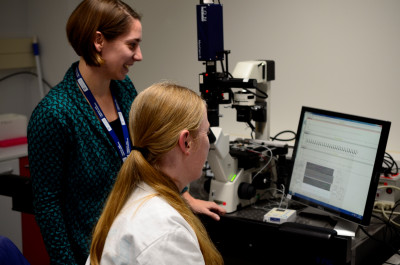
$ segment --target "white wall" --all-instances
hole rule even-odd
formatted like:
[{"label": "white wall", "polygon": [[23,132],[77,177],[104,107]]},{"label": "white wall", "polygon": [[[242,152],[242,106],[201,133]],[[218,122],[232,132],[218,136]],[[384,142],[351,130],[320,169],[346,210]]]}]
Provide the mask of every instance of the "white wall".
[{"label": "white wall", "polygon": [[[287,129],[296,130],[301,106],[305,105],[392,121],[387,151],[400,156],[400,112],[399,108],[400,92],[399,86],[400,82],[400,17],[400,0],[356,0],[352,1],[338,0],[278,0],[253,0],[249,1],[231,0],[220,0],[224,8],[224,35],[225,49],[231,50],[229,65],[231,72],[238,61],[258,59],[274,60],[276,64],[276,80],[272,82],[271,101],[271,135]],[[176,0],[161,1],[147,0],[126,0],[143,15],[143,36],[142,49],[144,61],[136,64],[129,74],[139,91],[156,81],[168,78],[198,91],[198,74],[206,69],[201,62],[197,62],[196,6],[200,1]],[[0,17],[3,21],[0,31],[0,38],[16,35],[37,35],[39,39],[44,77],[53,85],[60,81],[67,68],[76,58],[65,37],[65,22],[79,0],[0,0]],[[235,122],[234,112],[230,109],[222,109],[221,125],[229,134],[250,136],[245,124]],[[1,105],[5,99],[3,95],[4,84],[0,83]]]}]

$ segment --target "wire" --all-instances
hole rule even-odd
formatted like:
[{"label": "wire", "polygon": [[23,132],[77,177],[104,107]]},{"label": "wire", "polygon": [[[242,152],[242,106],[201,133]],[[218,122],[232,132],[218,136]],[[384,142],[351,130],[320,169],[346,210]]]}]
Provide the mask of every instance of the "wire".
[{"label": "wire", "polygon": [[282,195],[281,200],[279,204],[279,208],[281,208],[282,203],[285,196],[285,187],[282,183],[281,185],[282,189]]},{"label": "wire", "polygon": [[400,254],[398,250],[394,249],[391,245],[386,242],[386,241],[378,239],[374,237],[366,231],[364,227],[360,226],[359,225],[360,231],[361,229],[364,233],[366,235],[370,238],[378,242],[382,243],[386,245],[391,249],[393,253]]},{"label": "wire", "polygon": [[[393,245],[397,243],[392,241],[400,236],[398,228],[394,227],[391,223],[379,216],[372,214],[372,216],[378,219],[384,223],[385,225],[382,236],[381,240],[383,240],[380,242],[383,242],[393,254],[400,254],[398,249],[393,247]],[[363,231],[364,233],[371,238],[377,241],[380,241],[375,238],[374,238],[370,235],[364,230]]]},{"label": "wire", "polygon": [[400,190],[400,187],[399,187],[392,185],[381,185],[383,186],[378,186],[377,189],[390,188],[397,189],[395,190]]},{"label": "wire", "polygon": [[224,76],[226,76],[227,73],[225,71],[224,65],[222,60],[219,60],[221,64],[221,69]]},{"label": "wire", "polygon": [[[385,210],[383,211],[387,214],[391,213],[389,214],[393,215],[400,215],[400,212],[395,212],[391,210]],[[373,209],[373,211],[378,213],[382,213],[382,210],[380,209]]]},{"label": "wire", "polygon": [[248,121],[247,123],[250,128],[252,133],[251,134],[251,138],[254,139],[253,136],[252,132],[253,133],[254,132],[255,134],[255,128],[252,124],[251,121]]},{"label": "wire", "polygon": [[392,220],[392,218],[388,216],[384,208],[383,204],[381,204],[380,207],[382,215],[391,223],[398,227],[400,227],[400,224]]},{"label": "wire", "polygon": [[[395,160],[393,158],[389,153],[385,152],[384,159],[383,163],[387,166],[387,168],[383,167],[382,170],[382,174],[383,172],[386,176],[390,174],[395,175],[399,173],[399,169],[397,164]],[[394,172],[393,170],[394,168]]]},{"label": "wire", "polygon": [[[383,219],[379,216],[372,214],[372,216],[380,220],[385,224],[386,224],[386,228],[390,231],[386,230],[383,240],[378,239],[374,237],[366,231],[364,227],[360,226],[359,226],[362,231],[370,238],[378,242],[380,242],[384,244],[395,254],[400,254],[399,250],[394,248],[393,245],[388,243],[386,237],[387,235],[388,237],[388,232],[393,232],[398,236],[399,236],[398,229],[397,229],[388,221]],[[393,235],[391,235],[389,236],[393,237]]]},{"label": "wire", "polygon": [[[296,133],[293,131],[289,130],[285,130],[280,132],[279,133],[272,137],[269,138],[273,141],[275,140],[280,141],[291,141],[296,139]],[[278,136],[280,136],[280,135],[285,133],[291,133],[295,136],[293,138],[287,139],[279,139]]]},{"label": "wire", "polygon": [[[383,218],[382,215],[377,216],[377,215],[372,214],[372,216],[380,220],[384,223],[386,224],[386,229],[390,229],[389,230],[393,235],[393,233],[398,237],[400,237],[400,230],[396,227],[390,222],[386,219]],[[392,209],[393,212],[395,209],[398,205]],[[392,235],[391,235],[392,237],[394,236]]]},{"label": "wire", "polygon": [[[400,251],[398,249],[394,248],[392,243],[388,243],[386,237],[387,236],[389,232],[393,232],[398,236],[399,236],[398,229],[396,229],[391,225],[394,223],[387,220],[385,220],[378,216],[373,214],[372,216],[380,220],[387,225],[385,226],[390,230],[388,231],[386,230],[383,240],[378,239],[369,234],[362,226],[359,226],[362,231],[370,238],[378,242],[385,244],[392,253],[395,254],[400,255]],[[383,209],[382,210],[383,215],[386,215],[385,212],[388,212]],[[393,264],[391,263],[386,261],[382,264]],[[392,237],[393,237],[393,235],[389,235]],[[392,211],[395,209],[394,207]],[[376,210],[375,208],[374,211]]]},{"label": "wire", "polygon": [[[267,146],[256,143],[254,143],[255,145],[260,146],[266,149],[266,151],[270,153],[269,159],[265,165],[253,176],[253,182],[254,180],[271,162],[273,158],[273,156],[272,149],[271,149],[268,147]],[[260,152],[250,149],[246,148],[247,151],[259,154],[260,157],[265,160],[265,157],[262,152]]]},{"label": "wire", "polygon": [[[38,74],[37,74],[33,72],[25,71],[20,71],[22,72],[18,72],[4,76],[5,77],[0,78],[0,82],[1,82],[7,79],[18,75],[24,74],[35,75],[33,76],[38,77]],[[45,83],[51,90],[52,86],[44,79],[42,79],[43,83]]]},{"label": "wire", "polygon": [[[250,135],[251,139],[254,139],[254,135],[252,134],[256,133],[252,130],[251,129]],[[249,127],[251,128],[250,125]]]},{"label": "wire", "polygon": [[[271,210],[271,209],[275,207],[282,208],[282,204],[284,199],[286,199],[284,187],[283,185],[280,186],[283,186],[283,189],[274,188],[270,188],[266,189],[264,193],[260,195],[260,198],[269,191],[274,190],[278,191],[278,192],[282,193],[282,195],[281,200],[279,204],[275,201],[271,201],[267,204],[263,206],[259,206],[252,204],[252,206],[251,207],[255,209],[259,209],[267,212]],[[288,203],[285,208],[286,210],[288,206]]]}]

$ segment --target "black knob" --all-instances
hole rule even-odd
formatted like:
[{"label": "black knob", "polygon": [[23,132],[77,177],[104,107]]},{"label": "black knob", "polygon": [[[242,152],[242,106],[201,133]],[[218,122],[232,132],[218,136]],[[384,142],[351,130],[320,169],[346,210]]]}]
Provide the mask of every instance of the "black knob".
[{"label": "black knob", "polygon": [[255,187],[251,184],[250,183],[242,182],[239,186],[238,191],[238,195],[240,199],[245,199],[249,200],[250,199],[256,195],[256,191]]}]

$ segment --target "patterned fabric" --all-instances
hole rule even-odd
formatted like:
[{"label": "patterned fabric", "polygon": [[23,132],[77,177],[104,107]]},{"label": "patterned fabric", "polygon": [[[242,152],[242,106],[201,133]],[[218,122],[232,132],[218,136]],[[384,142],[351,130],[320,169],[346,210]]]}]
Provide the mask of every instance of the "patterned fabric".
[{"label": "patterned fabric", "polygon": [[[110,139],[106,130],[98,119],[76,84],[74,71],[78,63],[74,63],[67,72],[62,82],[52,89],[38,105],[33,112],[28,125],[28,152],[33,189],[35,216],[42,233],[52,264],[84,264],[89,253],[90,239],[93,227],[99,217],[104,203],[122,163],[115,145]],[[127,76],[124,81],[112,81],[111,86],[127,123],[131,104],[138,93]]]}]

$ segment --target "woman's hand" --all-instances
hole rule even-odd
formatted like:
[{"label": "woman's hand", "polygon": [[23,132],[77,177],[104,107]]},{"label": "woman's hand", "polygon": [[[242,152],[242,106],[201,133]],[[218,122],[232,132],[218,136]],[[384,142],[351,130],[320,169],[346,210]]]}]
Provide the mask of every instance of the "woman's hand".
[{"label": "woman's hand", "polygon": [[214,202],[197,199],[191,196],[189,192],[187,191],[182,194],[183,198],[187,201],[191,208],[194,213],[199,214],[203,214],[208,216],[212,218],[217,221],[221,220],[220,219],[220,215],[224,215],[226,212],[226,210]]}]

